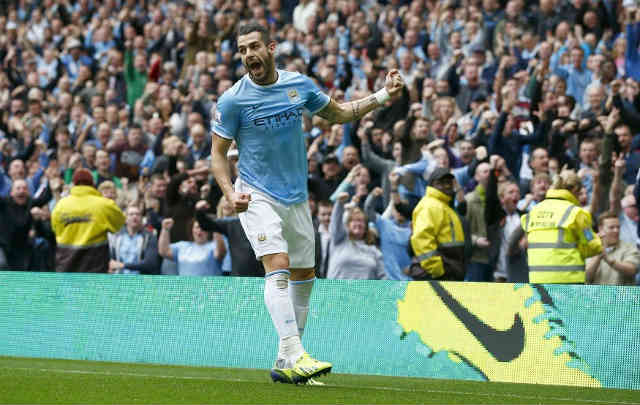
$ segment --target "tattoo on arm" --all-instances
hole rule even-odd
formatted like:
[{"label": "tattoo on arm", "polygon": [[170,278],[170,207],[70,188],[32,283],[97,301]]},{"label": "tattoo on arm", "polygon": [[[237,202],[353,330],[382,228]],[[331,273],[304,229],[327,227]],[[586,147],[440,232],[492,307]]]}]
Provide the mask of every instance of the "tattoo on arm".
[{"label": "tattoo on arm", "polygon": [[371,111],[380,106],[379,105],[375,97],[372,95],[365,98],[345,103],[339,104],[332,99],[326,107],[318,113],[319,116],[331,122],[344,123],[358,120]]},{"label": "tattoo on arm", "polygon": [[317,113],[317,115],[326,120],[332,122],[336,122],[337,120],[337,116],[338,106],[334,99],[330,99],[329,104],[328,102],[327,106]]},{"label": "tattoo on arm", "polygon": [[365,98],[351,102],[352,108],[352,115],[351,120],[355,121],[361,118],[369,112],[378,107],[379,105],[374,95],[372,95]]}]

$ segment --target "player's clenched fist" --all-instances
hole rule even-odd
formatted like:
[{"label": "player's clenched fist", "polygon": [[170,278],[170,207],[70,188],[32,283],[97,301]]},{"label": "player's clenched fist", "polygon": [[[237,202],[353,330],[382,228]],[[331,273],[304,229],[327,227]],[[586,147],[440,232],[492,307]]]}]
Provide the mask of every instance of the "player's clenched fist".
[{"label": "player's clenched fist", "polygon": [[397,69],[392,69],[387,73],[385,83],[385,87],[391,98],[395,98],[401,95],[402,89],[405,85],[400,73]]},{"label": "player's clenched fist", "polygon": [[162,229],[167,230],[167,231],[171,229],[174,224],[174,220],[171,218],[164,218],[162,222]]},{"label": "player's clenched fist", "polygon": [[243,193],[233,192],[230,197],[230,202],[236,212],[238,213],[246,211],[251,200],[251,195],[247,193]]}]

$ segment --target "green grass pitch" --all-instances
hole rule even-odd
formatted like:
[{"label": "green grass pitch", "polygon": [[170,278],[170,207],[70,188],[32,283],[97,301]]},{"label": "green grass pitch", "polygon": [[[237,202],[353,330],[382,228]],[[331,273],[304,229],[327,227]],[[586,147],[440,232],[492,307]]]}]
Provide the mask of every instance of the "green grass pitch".
[{"label": "green grass pitch", "polygon": [[331,374],[323,378],[324,386],[296,386],[271,383],[267,370],[208,368],[43,359],[0,357],[0,403],[23,404],[212,404],[377,404],[429,404],[434,403],[513,404],[636,404],[640,402],[640,391],[497,383],[337,374]]}]

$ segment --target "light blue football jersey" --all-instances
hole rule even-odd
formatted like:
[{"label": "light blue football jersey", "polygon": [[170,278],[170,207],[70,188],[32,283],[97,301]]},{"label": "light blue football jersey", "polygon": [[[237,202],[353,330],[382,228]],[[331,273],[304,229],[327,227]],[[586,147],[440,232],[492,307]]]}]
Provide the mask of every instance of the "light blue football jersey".
[{"label": "light blue football jersey", "polygon": [[238,168],[240,179],[285,205],[301,203],[308,199],[307,183],[308,171],[306,152],[302,128],[304,111],[314,114],[326,106],[330,100],[309,78],[296,72],[278,70],[278,80],[272,85],[262,86],[255,83],[246,75],[238,81],[219,98],[216,109],[213,115],[212,132],[226,139],[235,139],[238,146],[239,158]]}]

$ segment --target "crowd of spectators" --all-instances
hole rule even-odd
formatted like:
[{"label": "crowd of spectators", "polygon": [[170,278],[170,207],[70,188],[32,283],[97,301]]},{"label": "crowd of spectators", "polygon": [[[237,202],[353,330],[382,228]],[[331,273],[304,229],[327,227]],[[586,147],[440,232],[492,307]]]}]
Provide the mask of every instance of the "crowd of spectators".
[{"label": "crowd of spectators", "polygon": [[[589,210],[607,251],[587,264],[588,282],[633,284],[640,262],[638,216],[640,153],[640,10],[627,1],[551,0],[157,0],[1,0],[0,11],[0,267],[16,270],[55,270],[56,242],[49,220],[57,202],[69,194],[76,170],[87,168],[99,193],[115,201],[127,216],[122,229],[109,235],[109,273],[257,276],[262,272],[238,221],[209,172],[211,141],[210,123],[217,98],[245,73],[235,48],[235,28],[252,19],[269,27],[276,42],[277,67],[310,75],[327,94],[339,101],[361,98],[382,87],[387,70],[397,68],[407,85],[401,100],[374,111],[356,123],[332,125],[318,117],[303,119],[308,149],[310,204],[316,229],[316,272],[319,277],[411,280],[412,253],[409,248],[414,210],[423,196],[432,173],[445,169],[453,175],[456,197],[451,204],[464,229],[464,279],[474,281],[527,281],[526,239],[520,226],[520,217],[541,201],[558,173],[573,170],[583,183],[580,204]],[[231,149],[232,173],[236,175],[237,150]],[[611,265],[615,258],[628,264],[622,271]]]}]

